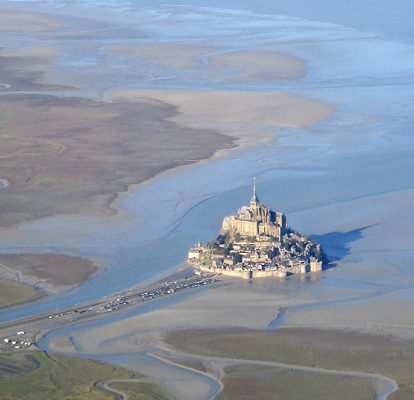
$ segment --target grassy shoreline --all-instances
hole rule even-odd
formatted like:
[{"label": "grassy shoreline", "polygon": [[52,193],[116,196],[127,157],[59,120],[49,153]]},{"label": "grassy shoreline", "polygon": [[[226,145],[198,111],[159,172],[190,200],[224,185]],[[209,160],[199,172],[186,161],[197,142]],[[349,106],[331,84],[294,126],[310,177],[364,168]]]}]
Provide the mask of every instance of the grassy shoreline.
[{"label": "grassy shoreline", "polygon": [[[41,398],[89,400],[107,400],[115,398],[114,394],[104,388],[101,383],[117,379],[121,383],[111,384],[111,387],[115,386],[121,390],[126,392],[131,400],[167,400],[172,399],[165,390],[148,381],[141,375],[120,367],[100,362],[84,359],[44,353],[39,351],[0,354],[0,399],[35,400]],[[132,382],[123,384],[123,380]]]},{"label": "grassy shoreline", "polygon": [[31,286],[18,282],[6,278],[0,277],[0,309],[2,309],[13,306],[37,300],[45,296],[41,291],[40,291]]}]

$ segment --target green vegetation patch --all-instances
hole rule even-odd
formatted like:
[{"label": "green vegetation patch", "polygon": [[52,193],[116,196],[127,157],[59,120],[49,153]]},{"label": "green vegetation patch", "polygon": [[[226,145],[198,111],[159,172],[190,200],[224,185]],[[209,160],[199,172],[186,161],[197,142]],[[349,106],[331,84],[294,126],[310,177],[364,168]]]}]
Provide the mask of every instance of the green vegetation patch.
[{"label": "green vegetation patch", "polygon": [[62,399],[81,400],[101,400],[114,399],[114,395],[96,387],[97,383],[111,379],[128,379],[143,378],[136,374],[120,367],[88,360],[54,355],[50,356],[39,351],[6,354],[0,356],[0,400],[12,399],[27,400],[50,399],[58,400]]},{"label": "green vegetation patch", "polygon": [[4,278],[0,278],[0,308],[3,308],[18,304],[35,300],[43,296],[41,293],[35,289],[29,286]]},{"label": "green vegetation patch", "polygon": [[24,353],[17,353],[13,354],[4,354],[0,355],[0,382],[1,382],[7,379],[23,375],[33,371],[38,368],[39,368],[40,364],[36,357],[30,354]]},{"label": "green vegetation patch", "polygon": [[174,398],[172,397],[165,391],[157,385],[152,383],[140,382],[121,382],[119,383],[111,383],[109,387],[119,390],[128,394],[130,400],[173,400]]}]

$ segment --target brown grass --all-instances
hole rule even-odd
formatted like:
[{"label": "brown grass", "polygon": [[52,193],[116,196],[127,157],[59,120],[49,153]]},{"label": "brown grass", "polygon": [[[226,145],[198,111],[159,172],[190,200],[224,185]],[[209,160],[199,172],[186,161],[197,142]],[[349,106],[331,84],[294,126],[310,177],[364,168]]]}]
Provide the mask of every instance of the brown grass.
[{"label": "brown grass", "polygon": [[236,365],[225,369],[225,376],[223,380],[224,388],[216,400],[248,400],[252,399],[269,400],[307,400],[311,399],[326,400],[330,399],[341,400],[372,400],[376,398],[376,393],[370,382],[361,378],[333,376],[306,372],[292,371],[288,371],[276,368],[244,365]]},{"label": "brown grass", "polygon": [[139,183],[164,170],[196,160],[210,157],[216,149],[232,144],[228,137],[206,130],[179,127],[173,122],[165,120],[174,115],[174,108],[165,104],[98,102],[74,97],[62,98],[46,95],[4,95],[0,104],[0,147],[10,148],[9,152],[2,151],[2,177],[10,182],[10,186],[0,193],[0,227],[58,214],[109,213],[108,207],[117,193],[127,190],[129,185]]},{"label": "brown grass", "polygon": [[35,289],[27,285],[3,278],[0,278],[0,308],[8,307],[26,302],[35,300],[43,296],[41,293]]},{"label": "brown grass", "polygon": [[20,272],[25,275],[29,275],[45,281],[53,285],[72,286],[80,283],[85,280],[97,271],[97,266],[91,261],[83,258],[58,254],[47,253],[45,254],[4,254],[0,255],[0,264]]},{"label": "brown grass", "polygon": [[261,331],[242,329],[208,329],[183,331],[166,335],[165,339],[168,344],[181,350],[195,354],[223,357],[229,357],[250,360],[259,360],[330,369],[356,371],[379,374],[393,378],[399,383],[401,390],[394,396],[402,396],[409,393],[414,399],[414,382],[411,375],[414,370],[414,341],[405,341],[391,337],[368,335],[340,331],[328,330],[286,328],[275,331]]},{"label": "brown grass", "polygon": [[333,111],[333,107],[326,103],[296,97],[290,94],[281,92],[262,92],[258,93],[232,90],[189,90],[125,89],[112,92],[109,97],[114,100],[132,102],[147,99],[164,102],[176,106],[180,113],[169,119],[186,127],[195,128],[200,127],[217,130],[222,133],[226,133],[256,144],[260,139],[277,138],[277,129],[283,127],[305,127],[330,117]]},{"label": "brown grass", "polygon": [[[57,84],[52,82],[47,82],[45,78],[45,72],[51,62],[62,54],[56,47],[50,46],[36,46],[38,47],[26,48],[8,52],[0,50],[0,92],[17,91],[48,91],[59,90],[61,91],[75,89],[71,86]],[[0,27],[4,21],[4,16],[0,11]]]}]

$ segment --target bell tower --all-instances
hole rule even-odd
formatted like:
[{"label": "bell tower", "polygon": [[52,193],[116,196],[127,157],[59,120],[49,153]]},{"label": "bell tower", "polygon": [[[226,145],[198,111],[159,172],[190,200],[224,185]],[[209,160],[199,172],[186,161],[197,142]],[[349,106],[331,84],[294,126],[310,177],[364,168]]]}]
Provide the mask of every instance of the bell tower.
[{"label": "bell tower", "polygon": [[253,189],[253,193],[250,202],[250,209],[256,213],[257,210],[259,205],[260,205],[260,202],[256,192],[256,179],[254,176]]}]

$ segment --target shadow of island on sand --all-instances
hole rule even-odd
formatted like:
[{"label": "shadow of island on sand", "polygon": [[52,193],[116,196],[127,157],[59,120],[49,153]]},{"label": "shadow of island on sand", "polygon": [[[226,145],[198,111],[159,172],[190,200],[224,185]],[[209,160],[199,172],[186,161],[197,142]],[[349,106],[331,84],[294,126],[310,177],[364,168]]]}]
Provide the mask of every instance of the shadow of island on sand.
[{"label": "shadow of island on sand", "polygon": [[310,235],[310,238],[321,245],[326,257],[326,269],[332,268],[336,266],[338,261],[342,260],[343,258],[351,253],[351,243],[363,238],[363,232],[375,225],[371,225],[344,232],[340,232],[336,231],[321,235]]}]

